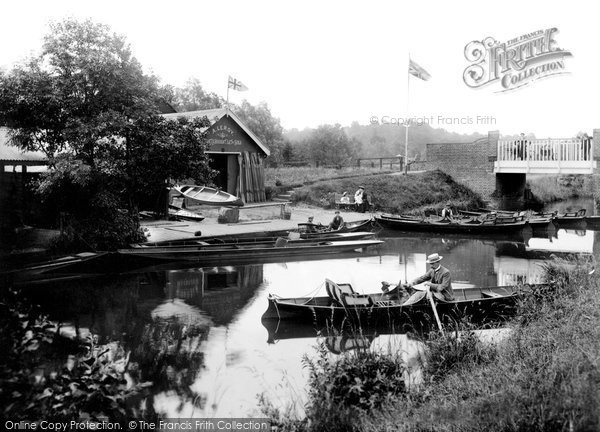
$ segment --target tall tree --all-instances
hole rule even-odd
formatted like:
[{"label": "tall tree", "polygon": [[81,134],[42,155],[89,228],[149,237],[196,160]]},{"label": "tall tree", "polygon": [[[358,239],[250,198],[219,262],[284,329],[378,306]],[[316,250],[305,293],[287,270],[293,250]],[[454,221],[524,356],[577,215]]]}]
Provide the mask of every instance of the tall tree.
[{"label": "tall tree", "polygon": [[261,102],[256,106],[251,104],[245,99],[240,106],[234,106],[234,111],[240,118],[258,137],[271,151],[270,160],[275,164],[282,162],[284,158],[283,152],[284,148],[283,127],[281,126],[279,118],[273,116],[266,102]]},{"label": "tall tree", "polygon": [[89,219],[89,223],[79,225],[85,228],[94,222],[84,213],[98,211],[99,205],[107,207],[106,219],[119,214],[114,208],[128,208],[133,221],[142,195],[158,193],[169,178],[192,178],[198,181],[209,181],[211,173],[205,156],[206,140],[202,131],[208,123],[204,120],[188,121],[169,121],[158,115],[157,101],[167,93],[160,88],[156,77],[144,74],[141,66],[132,54],[124,37],[111,32],[110,27],[87,20],[82,22],[68,19],[50,26],[50,32],[45,38],[41,53],[0,76],[0,122],[12,128],[12,143],[25,150],[39,150],[45,153],[55,169],[40,182],[40,190],[55,191],[54,196],[65,197],[61,190],[83,192],[83,203],[64,202],[61,211],[66,211],[79,220]]},{"label": "tall tree", "polygon": [[347,165],[357,155],[360,144],[356,139],[350,139],[340,125],[335,125],[323,125],[318,127],[307,140],[308,149],[311,159],[320,164],[335,165]]},{"label": "tall tree", "polygon": [[179,112],[192,111],[210,109],[223,107],[225,103],[224,99],[215,93],[205,91],[201,84],[200,80],[196,78],[190,78],[183,88],[174,88],[174,96],[172,100],[173,107]]}]

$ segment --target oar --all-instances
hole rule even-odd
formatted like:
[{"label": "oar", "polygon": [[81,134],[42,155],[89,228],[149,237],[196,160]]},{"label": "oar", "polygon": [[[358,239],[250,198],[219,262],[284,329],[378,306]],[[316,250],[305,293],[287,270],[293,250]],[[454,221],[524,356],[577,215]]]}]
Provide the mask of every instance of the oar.
[{"label": "oar", "polygon": [[442,334],[444,333],[442,326],[433,297],[433,294],[429,286],[425,288],[418,286],[413,286],[414,290],[415,289],[419,291],[412,296],[405,304],[412,304],[419,300],[423,298],[423,294],[417,299],[413,299],[419,292],[424,293],[426,292],[426,295],[429,301],[433,311],[438,327]]},{"label": "oar", "polygon": [[442,335],[444,335],[444,333],[440,319],[437,310],[433,297],[431,290],[432,289],[428,289],[427,292],[427,297],[429,300],[433,311],[440,331],[441,331]]}]

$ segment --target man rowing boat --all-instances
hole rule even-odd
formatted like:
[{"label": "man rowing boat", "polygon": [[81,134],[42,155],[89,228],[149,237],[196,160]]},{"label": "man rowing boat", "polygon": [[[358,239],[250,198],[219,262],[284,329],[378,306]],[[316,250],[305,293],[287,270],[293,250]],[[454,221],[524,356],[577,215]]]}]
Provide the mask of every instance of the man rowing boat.
[{"label": "man rowing boat", "polygon": [[449,270],[439,264],[443,257],[436,253],[428,256],[426,262],[430,265],[430,269],[423,275],[415,279],[411,283],[404,284],[400,281],[396,287],[390,291],[388,288],[391,285],[386,282],[382,282],[382,290],[386,293],[391,296],[397,295],[400,299],[405,293],[412,294],[415,290],[412,286],[425,282],[425,284],[435,297],[444,301],[454,301],[454,294],[451,281],[451,275]]}]

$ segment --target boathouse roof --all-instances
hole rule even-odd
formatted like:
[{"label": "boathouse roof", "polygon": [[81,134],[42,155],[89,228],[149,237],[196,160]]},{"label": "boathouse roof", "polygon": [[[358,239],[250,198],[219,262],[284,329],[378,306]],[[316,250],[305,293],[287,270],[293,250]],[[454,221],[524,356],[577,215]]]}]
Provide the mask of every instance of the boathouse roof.
[{"label": "boathouse roof", "polygon": [[206,116],[211,123],[211,127],[225,117],[227,117],[234,121],[248,136],[265,155],[266,156],[270,155],[270,151],[267,146],[263,144],[261,140],[245,125],[239,117],[230,110],[223,108],[215,108],[217,109],[212,109],[193,111],[174,113],[162,114],[162,116],[168,119],[174,119],[182,117],[187,118],[201,118]]},{"label": "boathouse roof", "polygon": [[11,145],[10,138],[9,128],[5,127],[0,127],[0,163],[7,165],[44,165],[48,162],[46,156],[41,152],[24,152],[16,146]]}]

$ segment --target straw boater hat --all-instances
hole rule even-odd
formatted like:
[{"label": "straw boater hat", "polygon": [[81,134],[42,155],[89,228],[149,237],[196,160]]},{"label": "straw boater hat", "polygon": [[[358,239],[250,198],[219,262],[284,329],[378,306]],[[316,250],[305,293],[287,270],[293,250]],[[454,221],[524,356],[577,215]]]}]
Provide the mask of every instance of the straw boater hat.
[{"label": "straw boater hat", "polygon": [[443,256],[441,256],[437,253],[435,253],[428,256],[426,262],[430,264],[432,264],[438,262],[442,260]]}]

